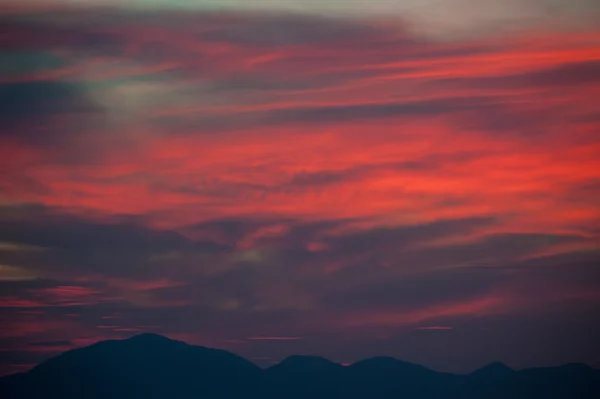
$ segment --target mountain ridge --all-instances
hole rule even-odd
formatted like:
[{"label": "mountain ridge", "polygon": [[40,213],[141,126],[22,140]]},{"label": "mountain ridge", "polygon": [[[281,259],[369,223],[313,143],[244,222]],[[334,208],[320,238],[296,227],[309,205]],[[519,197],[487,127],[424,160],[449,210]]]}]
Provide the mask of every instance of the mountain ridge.
[{"label": "mountain ridge", "polygon": [[155,334],[140,334],[127,339],[101,341],[86,347],[70,350],[41,363],[29,371],[0,378],[0,396],[7,399],[18,398],[26,399],[125,398],[181,399],[194,398],[342,398],[469,398],[564,398],[583,399],[600,397],[600,371],[584,364],[568,364],[560,366],[514,370],[499,362],[492,363],[469,374],[441,373],[419,365],[384,356],[368,358],[345,366],[322,357],[294,355],[271,367],[262,369],[249,360],[225,350],[192,345]]}]

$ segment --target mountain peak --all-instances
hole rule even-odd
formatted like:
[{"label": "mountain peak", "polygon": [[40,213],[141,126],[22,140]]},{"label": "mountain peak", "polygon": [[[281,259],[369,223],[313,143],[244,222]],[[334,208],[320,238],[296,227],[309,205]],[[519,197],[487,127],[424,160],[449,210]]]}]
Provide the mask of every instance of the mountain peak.
[{"label": "mountain peak", "polygon": [[268,374],[272,376],[288,376],[288,377],[302,375],[329,374],[327,373],[337,372],[344,367],[339,364],[331,361],[325,358],[316,356],[306,356],[294,355],[288,357],[281,362],[267,369]]},{"label": "mountain peak", "polygon": [[353,370],[370,373],[384,373],[382,374],[390,373],[394,374],[401,373],[415,374],[434,373],[433,371],[425,367],[393,358],[394,357],[381,356],[366,359],[353,364],[349,367]]},{"label": "mountain peak", "polygon": [[153,333],[142,333],[123,340],[118,340],[119,346],[124,347],[149,349],[153,348],[157,350],[169,350],[176,347],[190,346],[184,342],[172,339],[165,336]]},{"label": "mountain peak", "polygon": [[381,366],[391,366],[395,367],[404,366],[417,366],[410,363],[402,361],[398,359],[392,357],[386,356],[378,356],[362,360],[353,364],[352,367],[358,366],[362,367]]},{"label": "mountain peak", "polygon": [[478,377],[495,378],[502,378],[510,376],[516,372],[514,370],[505,364],[501,362],[495,362],[487,365],[482,368],[475,371],[470,375]]},{"label": "mountain peak", "polygon": [[568,363],[561,366],[558,366],[564,369],[569,369],[573,370],[586,371],[594,370],[594,368],[586,364],[582,363]]},{"label": "mountain peak", "polygon": [[342,367],[337,363],[333,362],[325,358],[317,356],[312,356],[292,355],[283,360],[282,362],[270,368],[273,369],[283,369],[299,371],[317,371],[328,370],[333,368]]},{"label": "mountain peak", "polygon": [[159,342],[179,342],[181,341],[176,341],[164,336],[158,334],[152,333],[143,333],[131,337],[126,340],[127,341],[133,341],[154,342],[158,343]]}]

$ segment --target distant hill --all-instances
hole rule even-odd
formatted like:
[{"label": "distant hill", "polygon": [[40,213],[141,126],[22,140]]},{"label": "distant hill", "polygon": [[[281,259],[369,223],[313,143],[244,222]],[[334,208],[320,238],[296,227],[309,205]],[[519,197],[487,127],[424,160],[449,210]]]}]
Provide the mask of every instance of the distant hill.
[{"label": "distant hill", "polygon": [[427,368],[388,357],[379,357],[363,360],[349,366],[343,366],[320,357],[293,356],[270,368],[263,370],[243,358],[226,351],[190,345],[153,334],[143,334],[124,340],[103,341],[87,347],[68,351],[39,365],[28,372],[0,378],[0,398],[7,399],[130,399],[134,398],[169,399],[289,398],[354,399],[386,398],[527,399],[600,399],[600,371],[581,364],[570,364],[558,367],[528,369],[516,371],[500,363],[493,363],[468,375],[440,373]]},{"label": "distant hill", "polygon": [[152,334],[142,334],[126,340],[102,341],[87,347],[68,351],[39,365],[27,373],[0,379],[0,397],[5,398],[89,399],[104,398],[222,398],[239,397],[246,392],[256,391],[260,387],[263,373],[261,369],[252,363],[230,352],[191,345]]}]

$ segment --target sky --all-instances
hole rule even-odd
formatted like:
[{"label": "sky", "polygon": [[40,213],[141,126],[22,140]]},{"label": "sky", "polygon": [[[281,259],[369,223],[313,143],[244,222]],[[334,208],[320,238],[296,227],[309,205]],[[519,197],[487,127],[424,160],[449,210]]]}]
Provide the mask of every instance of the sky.
[{"label": "sky", "polygon": [[93,1],[48,0],[5,3],[0,14],[0,375],[22,371],[60,352],[102,340],[153,332],[191,343],[230,350],[266,367],[292,354],[320,355],[344,364],[375,355],[392,356],[438,370],[465,373],[497,360],[519,369],[581,361],[600,368],[600,363],[600,207],[600,7],[596,1],[503,1],[436,0],[427,1]]}]

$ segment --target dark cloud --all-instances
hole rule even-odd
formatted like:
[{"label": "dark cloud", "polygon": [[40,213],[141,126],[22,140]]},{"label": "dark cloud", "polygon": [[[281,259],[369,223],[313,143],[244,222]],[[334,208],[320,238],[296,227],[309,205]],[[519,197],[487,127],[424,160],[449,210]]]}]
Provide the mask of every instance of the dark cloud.
[{"label": "dark cloud", "polygon": [[[41,79],[25,80],[21,79],[0,83],[0,139],[6,139],[21,146],[36,147],[44,150],[43,155],[47,160],[52,159],[58,163],[69,164],[91,163],[99,160],[106,151],[106,137],[115,134],[108,130],[106,109],[93,99],[87,87],[81,82],[61,80],[50,75]],[[44,183],[27,175],[26,171],[19,168],[11,172],[4,183],[13,181],[13,185],[40,193],[49,193]]]},{"label": "dark cloud", "polygon": [[4,49],[21,52],[26,51],[33,51],[54,52],[67,50],[69,54],[78,54],[82,56],[96,55],[111,56],[124,56],[126,47],[122,34],[115,30],[107,29],[111,25],[109,21],[105,21],[103,25],[94,24],[89,19],[90,14],[82,14],[76,19],[72,13],[65,13],[64,15],[50,14],[40,17],[25,14],[13,17],[0,16],[0,23],[2,36],[1,43]]},{"label": "dark cloud", "polygon": [[35,82],[28,82],[6,83],[0,85],[0,128],[4,136],[9,135],[23,140],[29,143],[50,144],[57,143],[62,135],[74,135],[80,126],[70,124],[77,119],[69,117],[68,125],[63,118],[65,112],[69,115],[79,115],[87,117],[100,109],[89,99],[82,87],[74,83],[55,81],[39,81]]},{"label": "dark cloud", "polygon": [[530,300],[525,298],[535,293],[542,303],[548,295],[555,297],[557,301],[561,301],[563,295],[569,296],[581,292],[591,293],[600,291],[600,284],[595,266],[600,259],[600,252],[568,253],[524,260],[515,259],[502,262],[493,267],[483,263],[442,270],[432,270],[427,267],[440,263],[414,263],[412,273],[399,273],[395,268],[378,270],[370,266],[370,278],[359,278],[367,272],[358,268],[342,270],[336,274],[336,279],[327,286],[317,289],[325,294],[320,298],[324,307],[330,306],[340,311],[352,309],[392,309],[408,311],[420,307],[451,303],[462,300],[477,299],[495,291],[499,294],[522,299],[533,304],[537,304],[536,299]]},{"label": "dark cloud", "polygon": [[331,171],[307,172],[302,172],[297,174],[290,180],[289,185],[293,187],[297,187],[301,188],[325,186],[336,183],[347,182],[358,177],[355,169],[345,169],[347,170]]},{"label": "dark cloud", "polygon": [[271,124],[288,123],[300,124],[345,122],[396,117],[409,115],[414,116],[428,116],[446,114],[463,110],[471,110],[489,107],[494,101],[488,98],[465,98],[461,97],[407,102],[388,103],[378,104],[366,104],[342,106],[331,106],[296,108],[273,111],[266,117],[266,121]]},{"label": "dark cloud", "polygon": [[98,252],[111,249],[116,251],[150,249],[178,249],[190,244],[185,238],[175,232],[153,231],[142,226],[114,223],[108,223],[88,221],[79,217],[66,214],[54,213],[50,210],[44,212],[43,216],[38,215],[34,218],[15,221],[0,221],[0,239],[24,244],[33,245],[55,249],[90,251]]},{"label": "dark cloud", "polygon": [[319,44],[334,44],[350,43],[360,40],[361,42],[381,36],[381,32],[377,29],[368,25],[364,25],[357,22],[353,23],[340,19],[333,19],[317,16],[309,16],[282,14],[269,16],[261,16],[257,14],[253,16],[245,16],[236,20],[230,26],[226,23],[202,33],[202,38],[214,41],[220,41],[247,46],[281,46]]},{"label": "dark cloud", "polygon": [[193,126],[194,134],[213,134],[217,132],[221,134],[230,131],[260,127],[287,126],[298,126],[320,124],[327,124],[382,120],[389,118],[449,116],[463,112],[469,112],[473,113],[494,109],[501,106],[498,101],[486,96],[475,97],[451,97],[428,100],[401,101],[376,104],[338,105],[331,105],[311,106],[253,111],[239,111],[225,116],[220,116],[196,114],[192,116],[186,115],[175,118],[168,116],[156,117],[156,122],[161,126],[170,126],[169,130],[173,134],[180,132],[189,132]]},{"label": "dark cloud", "polygon": [[295,222],[293,219],[277,218],[273,217],[255,218],[221,219],[208,221],[182,228],[182,231],[192,235],[198,235],[208,237],[212,237],[217,240],[233,244],[257,231],[261,228],[277,224],[285,224],[290,225]]},{"label": "dark cloud", "polygon": [[[69,284],[69,282],[52,279],[37,278],[23,281],[0,281],[0,293],[5,296],[14,297],[21,296],[27,293],[54,287],[64,284]],[[0,253],[1,259],[5,262],[12,260],[6,253]],[[30,296],[27,296],[27,299],[34,299]]]},{"label": "dark cloud", "polygon": [[4,51],[0,53],[0,75],[5,79],[9,79],[15,76],[37,73],[42,74],[57,71],[69,65],[69,63],[63,58],[46,51]]},{"label": "dark cloud", "polygon": [[389,228],[375,228],[367,231],[350,234],[327,240],[333,249],[346,254],[373,252],[377,252],[383,250],[401,250],[409,248],[415,244],[428,242],[437,238],[448,237],[458,235],[467,235],[482,228],[492,226],[495,222],[494,218],[488,217],[482,217],[480,218],[472,218],[452,220],[444,220],[422,225],[413,225]]},{"label": "dark cloud", "polygon": [[577,87],[581,85],[589,85],[597,84],[600,80],[600,62],[596,60],[585,60],[587,61],[572,62],[561,64],[546,68],[540,68],[521,73],[498,76],[470,77],[446,79],[439,79],[435,84],[460,83],[479,88],[496,88],[509,89],[531,87],[539,88],[570,87]]},{"label": "dark cloud", "polygon": [[356,72],[345,74],[331,74],[331,76],[324,76],[320,75],[312,76],[283,76],[279,74],[268,75],[263,72],[234,72],[229,76],[222,78],[217,77],[203,87],[203,91],[221,95],[226,94],[235,94],[246,93],[253,96],[262,95],[279,95],[284,96],[299,92],[306,90],[322,90],[326,88],[338,86],[348,81],[353,77],[358,77],[359,75],[368,76],[363,72]]},{"label": "dark cloud", "polygon": [[[516,265],[519,260],[527,256],[535,257],[538,252],[553,249],[557,244],[570,243],[586,243],[587,239],[576,236],[544,235],[510,234],[504,234],[496,236],[492,236],[466,244],[434,247],[418,250],[411,250],[400,253],[396,256],[392,264],[397,267],[434,272],[449,268],[459,268],[470,267],[479,268],[494,267],[509,271],[511,265]],[[360,274],[366,271],[359,268],[355,273]],[[381,261],[376,255],[373,260]]]},{"label": "dark cloud", "polygon": [[[583,297],[600,292],[600,280],[597,266],[600,262],[600,251],[596,250],[581,251],[534,257],[506,265],[505,269],[519,273],[523,278],[522,289],[535,291],[536,289],[545,290],[564,289],[576,296],[579,292]],[[551,286],[545,286],[543,282],[552,282]]]},{"label": "dark cloud", "polygon": [[233,181],[225,179],[218,178],[210,180],[204,180],[200,179],[190,184],[174,184],[170,181],[156,182],[150,185],[153,190],[160,191],[164,190],[194,197],[197,196],[207,196],[218,200],[225,201],[233,196],[237,195],[241,192],[249,193],[252,195],[261,195],[269,191],[270,187],[266,185],[252,183]]},{"label": "dark cloud", "polygon": [[365,283],[361,283],[351,276],[352,271],[342,271],[337,274],[338,281],[332,283],[329,290],[323,292],[320,302],[322,306],[329,307],[342,312],[378,310],[392,310],[400,312],[407,312],[416,308],[451,303],[460,300],[476,299],[485,295],[493,288],[510,280],[510,274],[503,270],[478,269],[466,268],[468,269],[450,270],[432,273],[422,273],[403,275],[393,271],[385,270],[377,272],[377,280]]},{"label": "dark cloud", "polygon": [[543,111],[505,107],[498,107],[472,112],[466,112],[460,115],[455,118],[457,126],[471,130],[475,130],[490,132],[494,132],[505,137],[514,137],[526,142],[535,143],[542,139],[549,139],[554,135],[546,128],[553,123],[560,123],[557,119],[561,117],[557,115],[549,115],[547,110]]},{"label": "dark cloud", "polygon": [[600,61],[595,60],[590,61],[569,63],[555,67],[534,72],[515,77],[516,80],[521,80],[521,83],[545,87],[558,86],[566,86],[570,87],[580,85],[595,84],[600,83]]},{"label": "dark cloud", "polygon": [[500,264],[506,259],[514,259],[523,256],[535,254],[536,252],[544,249],[551,248],[559,244],[572,243],[584,243],[589,240],[585,237],[577,235],[559,234],[537,234],[515,233],[507,233],[503,234],[496,234],[485,237],[472,243],[435,248],[430,251],[431,255],[437,256],[457,262],[463,262],[476,261],[487,262],[491,260]]},{"label": "dark cloud", "polygon": [[466,151],[450,154],[428,154],[424,156],[416,156],[414,160],[399,162],[377,162],[344,169],[334,170],[322,170],[315,172],[310,172],[304,171],[294,174],[286,184],[279,188],[285,190],[285,188],[303,190],[309,188],[323,188],[330,185],[348,183],[370,178],[381,173],[392,171],[401,172],[405,171],[412,172],[426,172],[441,171],[445,167],[457,165],[463,162],[474,161],[482,157],[483,154]]},{"label": "dark cloud", "polygon": [[[182,230],[192,235],[217,238],[229,243],[235,243],[258,232],[254,245],[271,245],[290,252],[290,258],[310,256],[305,246],[315,239],[327,245],[328,250],[319,256],[332,257],[365,254],[381,251],[401,251],[419,243],[426,243],[436,239],[458,235],[466,235],[493,225],[497,221],[492,217],[480,217],[438,221],[428,224],[381,228],[373,228],[358,232],[351,227],[353,223],[360,223],[361,218],[326,221],[305,222],[291,218],[257,217],[234,220],[230,219],[214,220],[186,227]],[[281,231],[273,234],[260,235],[260,230],[277,229]],[[334,232],[349,229],[347,233]],[[294,250],[306,251],[300,254]]]},{"label": "dark cloud", "polygon": [[[213,254],[224,251],[227,247],[210,241],[192,242],[177,232],[153,230],[128,220],[124,222],[95,222],[72,215],[59,213],[51,209],[33,207],[30,214],[24,209],[19,209],[22,216],[0,221],[0,241],[43,247],[48,250],[42,254],[38,252],[24,255],[17,252],[11,257],[27,256],[29,261],[42,271],[51,264],[54,271],[69,271],[80,274],[91,273],[115,275],[156,274],[161,265],[155,265],[153,270],[149,261],[151,256],[167,253],[190,252]],[[5,208],[0,213],[11,211]],[[4,254],[9,259],[10,254]]]}]

